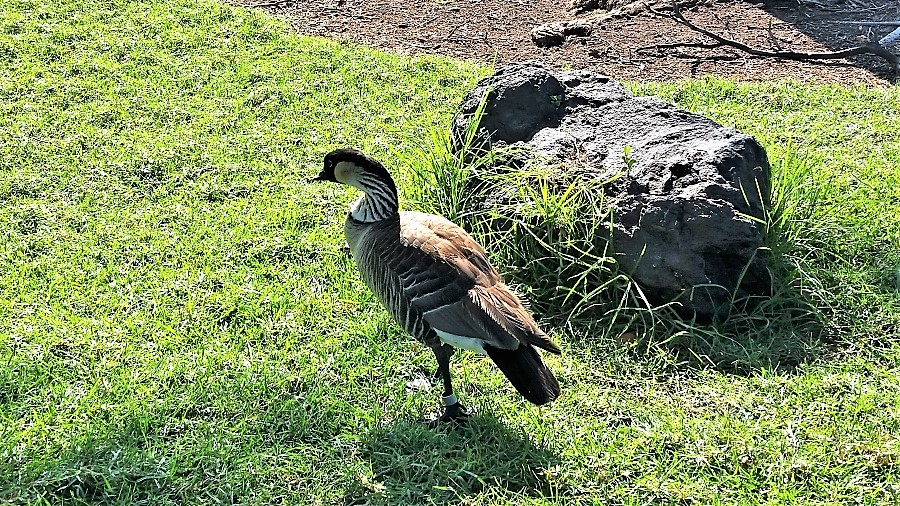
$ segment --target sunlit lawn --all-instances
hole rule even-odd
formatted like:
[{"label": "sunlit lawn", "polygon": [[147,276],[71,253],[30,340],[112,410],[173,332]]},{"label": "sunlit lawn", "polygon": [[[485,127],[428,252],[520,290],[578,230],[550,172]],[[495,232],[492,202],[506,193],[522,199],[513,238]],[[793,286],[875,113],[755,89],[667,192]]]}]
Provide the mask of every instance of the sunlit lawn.
[{"label": "sunlit lawn", "polygon": [[451,60],[394,56],[351,45],[291,35],[288,25],[255,12],[201,0],[0,2],[0,475],[0,500],[18,504],[403,504],[892,503],[900,500],[900,338],[900,91],[796,84],[742,85],[710,80],[661,85],[631,85],[641,93],[655,93],[755,135],[767,146],[776,178],[798,164],[782,163],[786,155],[804,157],[817,168],[807,182],[820,197],[791,228],[810,294],[827,320],[815,358],[792,370],[760,367],[743,376],[674,361],[663,348],[639,352],[607,336],[589,342],[547,322],[565,354],[547,358],[565,390],[560,401],[539,410],[520,399],[488,360],[459,354],[452,364],[461,398],[478,411],[468,428],[432,431],[415,421],[437,409],[440,389],[408,390],[406,383],[434,371],[433,356],[395,325],[364,286],[343,250],[342,222],[353,191],[304,184],[329,149],[347,144],[368,150],[402,173],[392,160],[427,148],[431,132],[446,128],[459,99],[487,69]]}]

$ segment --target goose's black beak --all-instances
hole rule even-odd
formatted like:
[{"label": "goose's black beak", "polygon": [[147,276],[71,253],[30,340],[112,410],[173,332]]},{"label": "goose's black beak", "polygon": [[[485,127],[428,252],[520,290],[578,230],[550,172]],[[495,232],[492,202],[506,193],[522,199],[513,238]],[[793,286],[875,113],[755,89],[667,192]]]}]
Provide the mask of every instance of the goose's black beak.
[{"label": "goose's black beak", "polygon": [[327,181],[327,179],[325,176],[324,171],[315,176],[308,179],[307,180],[308,183],[312,183],[322,181]]}]

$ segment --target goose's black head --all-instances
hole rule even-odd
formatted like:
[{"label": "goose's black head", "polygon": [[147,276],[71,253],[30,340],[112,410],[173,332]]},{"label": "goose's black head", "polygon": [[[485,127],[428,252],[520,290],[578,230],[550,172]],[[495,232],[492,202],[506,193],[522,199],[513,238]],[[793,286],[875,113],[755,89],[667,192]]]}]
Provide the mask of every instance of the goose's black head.
[{"label": "goose's black head", "polygon": [[325,157],[322,171],[310,181],[327,181],[345,184],[367,191],[367,186],[376,181],[382,185],[388,186],[395,195],[396,188],[393,180],[386,168],[379,162],[358,150],[351,148],[341,148],[328,153]]}]

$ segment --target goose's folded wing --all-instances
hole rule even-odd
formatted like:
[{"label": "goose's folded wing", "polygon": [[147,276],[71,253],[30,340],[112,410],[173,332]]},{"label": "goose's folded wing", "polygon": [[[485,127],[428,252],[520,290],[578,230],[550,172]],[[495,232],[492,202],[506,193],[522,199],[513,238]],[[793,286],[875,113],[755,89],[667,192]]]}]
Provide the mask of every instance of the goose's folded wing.
[{"label": "goose's folded wing", "polygon": [[500,281],[499,273],[490,263],[484,250],[464,229],[444,218],[434,215],[412,212],[405,212],[401,214],[400,236],[401,244],[427,255],[433,263],[449,265],[456,270],[461,279],[474,285],[490,286]]},{"label": "goose's folded wing", "polygon": [[488,345],[502,349],[517,349],[520,343],[527,343],[558,353],[559,349],[539,328],[516,295],[502,282],[498,273],[489,262],[484,249],[462,229],[448,220],[432,215],[417,213],[404,213],[409,218],[401,221],[401,242],[408,254],[418,256],[415,269],[411,268],[401,275],[401,283],[412,304],[423,313],[425,320],[435,329],[455,335],[481,339]]},{"label": "goose's folded wing", "polygon": [[425,320],[435,329],[455,335],[480,339],[486,344],[496,348],[513,350],[523,343],[533,345],[557,354],[561,351],[538,326],[532,317],[513,293],[502,283],[490,288],[476,286],[470,289],[466,297],[458,302],[433,309],[424,313]]}]

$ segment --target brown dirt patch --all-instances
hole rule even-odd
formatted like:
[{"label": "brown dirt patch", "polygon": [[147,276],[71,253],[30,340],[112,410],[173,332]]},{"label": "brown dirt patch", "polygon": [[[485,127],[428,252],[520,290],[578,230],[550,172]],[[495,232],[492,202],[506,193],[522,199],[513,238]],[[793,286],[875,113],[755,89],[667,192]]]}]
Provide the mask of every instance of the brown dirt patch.
[{"label": "brown dirt patch", "polygon": [[[532,59],[556,68],[586,68],[623,80],[666,80],[710,74],[752,81],[793,78],[809,81],[887,85],[892,78],[890,66],[881,59],[867,55],[836,61],[799,62],[756,57],[729,48],[705,49],[688,48],[658,49],[654,45],[684,42],[710,42],[694,32],[642,9],[638,12],[603,20],[607,11],[594,10],[576,15],[569,7],[571,0],[295,0],[264,8],[288,19],[300,34],[347,39],[384,49],[410,54],[429,53],[476,60],[490,65]],[[868,37],[881,38],[894,28],[840,23],[848,21],[900,21],[900,3],[895,0],[772,0],[755,2],[728,0],[708,1],[684,11],[687,18],[722,35],[762,48],[812,52],[835,50],[865,43]],[[531,43],[531,30],[539,24],[576,19],[589,20],[594,30],[588,37],[569,37],[561,47],[541,48]],[[231,0],[245,6],[259,4],[261,0]],[[900,44],[890,47],[897,55]]]}]

